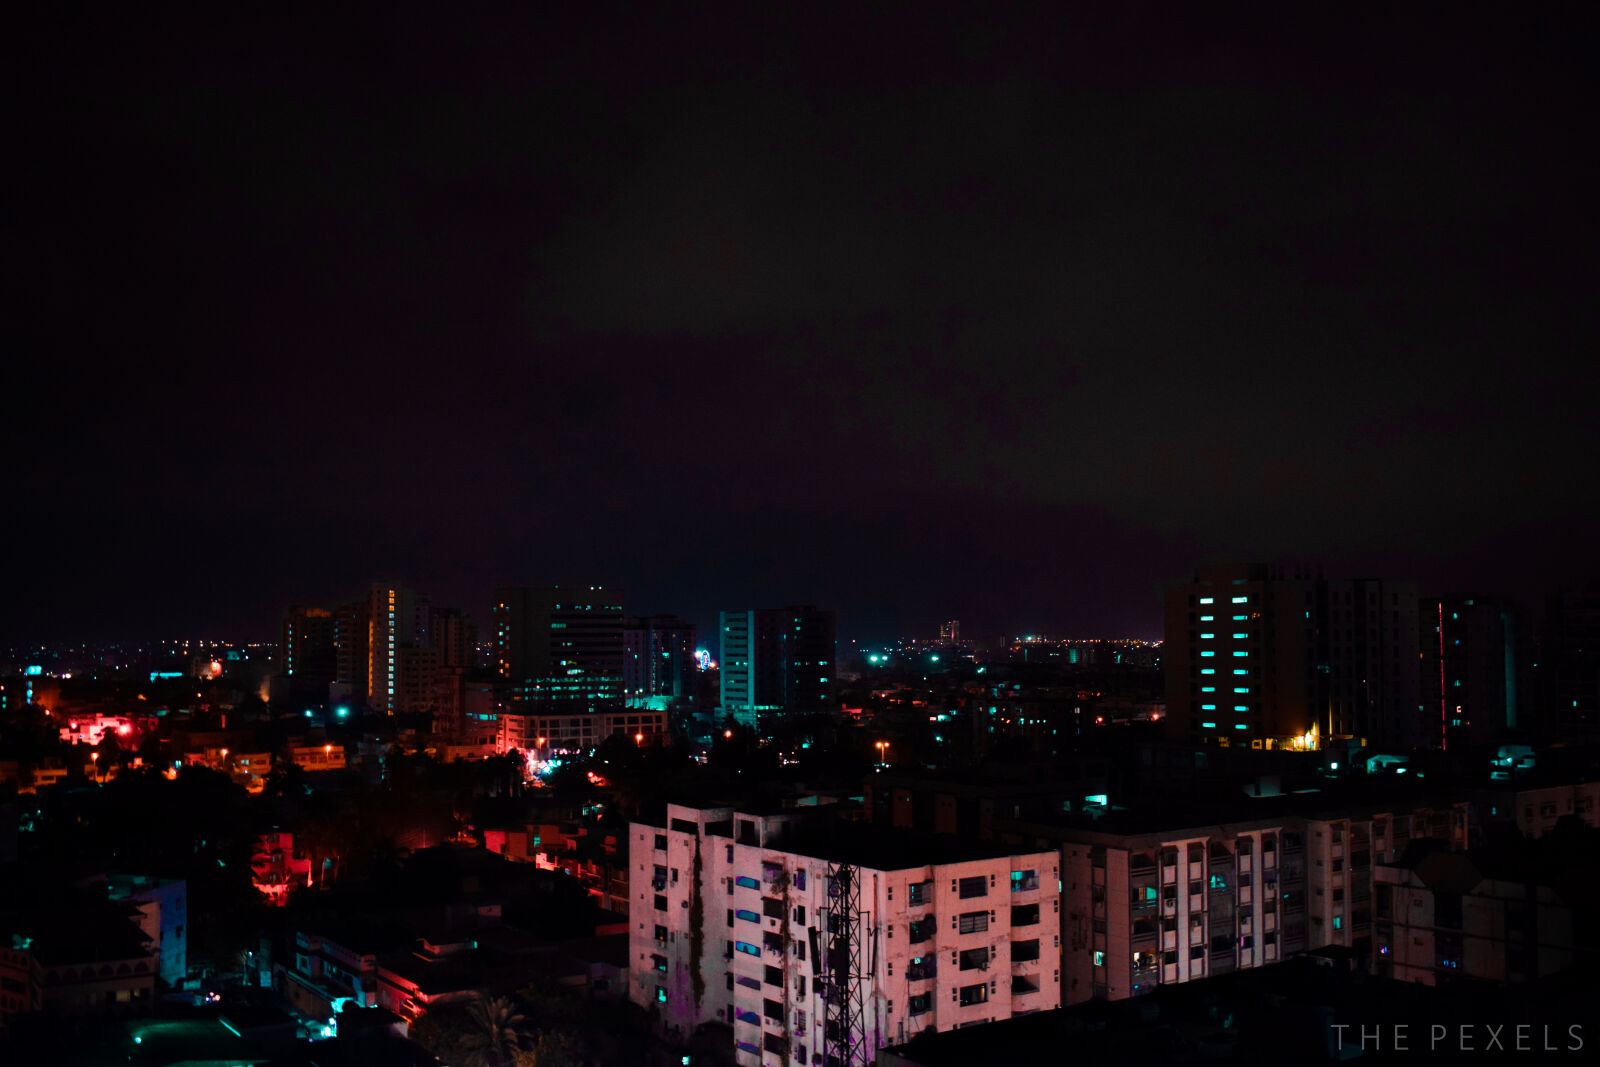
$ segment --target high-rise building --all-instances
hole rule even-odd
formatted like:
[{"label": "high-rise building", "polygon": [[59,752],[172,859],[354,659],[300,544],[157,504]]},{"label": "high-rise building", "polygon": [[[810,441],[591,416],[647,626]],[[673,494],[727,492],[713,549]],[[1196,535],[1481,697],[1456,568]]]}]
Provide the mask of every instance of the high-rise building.
[{"label": "high-rise building", "polygon": [[959,620],[952,619],[945,622],[940,626],[939,640],[942,645],[957,645],[961,642],[959,634],[960,628]]},{"label": "high-rise building", "polygon": [[359,599],[340,605],[334,612],[335,620],[334,625],[336,668],[335,684],[330,688],[330,699],[360,703],[366,701],[368,680],[369,603],[367,599]]},{"label": "high-rise building", "polygon": [[431,611],[430,624],[432,646],[437,650],[441,666],[472,669],[476,661],[477,627],[464,613],[457,609],[436,608]]},{"label": "high-rise building", "polygon": [[503,588],[496,591],[494,604],[495,670],[507,683],[511,704],[551,704],[591,711],[623,702],[623,591],[596,586],[583,587]]},{"label": "high-rise building", "polygon": [[1474,595],[1424,599],[1420,612],[1420,731],[1429,746],[1447,748],[1454,743],[1483,744],[1521,729],[1521,688],[1519,684],[1518,632],[1511,604]]},{"label": "high-rise building", "polygon": [[425,657],[417,656],[417,650],[431,649],[428,600],[414,591],[397,583],[379,582],[373,584],[366,599],[366,699],[375,712],[392,715],[398,711],[410,710],[414,695],[431,689],[431,680],[425,686],[421,677],[426,668]]},{"label": "high-rise building", "polygon": [[1420,743],[1418,656],[1418,593],[1414,583],[1373,579],[1331,580],[1307,571],[1253,565],[1201,567],[1193,581],[1167,587],[1163,657],[1169,724],[1184,736],[1261,748],[1316,748],[1334,738],[1360,738],[1370,743],[1411,746]]},{"label": "high-rise building", "polygon": [[1565,590],[1548,599],[1541,671],[1544,680],[1546,720],[1543,731],[1549,740],[1600,740],[1600,583],[1585,587]]},{"label": "high-rise building", "polygon": [[282,620],[279,652],[281,672],[285,675],[319,681],[324,688],[335,676],[334,614],[326,609],[296,605],[287,609]]},{"label": "high-rise building", "polygon": [[629,961],[631,997],[686,1034],[707,1021],[731,1027],[734,1063],[870,1063],[879,1049],[929,1030],[944,1031],[1056,1008],[1061,1005],[1058,851],[950,837],[928,837],[849,824],[813,825],[800,813],[755,814],[736,809],[668,805],[662,824],[630,823],[631,912]]},{"label": "high-rise building", "polygon": [[835,631],[834,613],[809,606],[791,606],[783,608],[725,612],[720,615],[721,659],[720,665],[721,703],[725,711],[736,715],[775,711],[807,710],[823,707],[831,703]]},{"label": "high-rise building", "polygon": [[658,615],[628,620],[624,627],[623,691],[625,700],[631,705],[683,703],[695,699],[698,667],[695,657],[696,628],[693,623],[670,615]]}]

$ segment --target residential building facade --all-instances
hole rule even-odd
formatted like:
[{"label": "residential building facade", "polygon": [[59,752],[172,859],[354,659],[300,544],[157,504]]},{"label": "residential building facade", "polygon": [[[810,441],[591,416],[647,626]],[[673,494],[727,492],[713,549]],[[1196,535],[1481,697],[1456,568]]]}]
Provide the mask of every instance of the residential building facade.
[{"label": "residential building facade", "polygon": [[924,1030],[945,1030],[1060,1006],[1058,854],[1053,850],[1008,854],[970,842],[878,832],[861,837],[869,828],[818,830],[796,812],[767,815],[670,805],[664,827],[636,822],[629,827],[631,997],[656,1012],[665,1029],[685,1036],[706,1021],[733,1026],[736,1063],[822,1064],[847,1042],[864,1061],[885,1045],[901,1042]]}]

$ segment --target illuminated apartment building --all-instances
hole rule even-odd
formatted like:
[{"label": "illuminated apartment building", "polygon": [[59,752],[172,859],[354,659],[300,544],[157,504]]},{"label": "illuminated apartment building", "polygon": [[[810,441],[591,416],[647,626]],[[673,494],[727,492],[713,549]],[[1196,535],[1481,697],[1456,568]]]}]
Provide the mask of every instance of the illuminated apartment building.
[{"label": "illuminated apartment building", "polygon": [[1521,689],[1519,682],[1518,632],[1511,604],[1477,596],[1453,596],[1422,601],[1421,612],[1419,728],[1430,747],[1488,743],[1520,729]]},{"label": "illuminated apartment building", "polygon": [[335,678],[335,614],[327,609],[295,605],[287,609],[282,620],[279,651],[280,669],[286,676],[316,680],[323,688]]},{"label": "illuminated apartment building", "polygon": [[550,704],[589,711],[623,702],[622,591],[595,586],[585,587],[503,588],[496,591],[493,614],[496,672],[507,681],[511,705]]},{"label": "illuminated apartment building", "polygon": [[1428,741],[1419,736],[1418,597],[1415,585],[1373,579],[1331,580],[1308,573],[1254,565],[1200,568],[1192,582],[1169,585],[1166,598],[1164,663],[1168,720],[1176,734],[1192,739],[1260,748],[1318,748],[1333,738],[1356,738],[1379,744],[1411,745]]},{"label": "illuminated apartment building", "polygon": [[721,706],[732,715],[749,716],[764,712],[817,709],[831,703],[835,634],[835,614],[808,606],[791,606],[786,608],[723,612],[719,621]]},{"label": "illuminated apartment building", "polygon": [[870,1062],[878,1049],[928,1030],[946,1030],[1059,1007],[1058,854],[1053,850],[1007,852],[1007,846],[814,821],[820,815],[746,813],[735,809],[669,805],[664,825],[630,824],[630,963],[632,999],[657,1013],[668,1031],[686,1036],[703,1022],[722,1022],[732,1027],[737,1064]]},{"label": "illuminated apartment building", "polygon": [[692,623],[669,614],[628,620],[624,627],[623,691],[625,700],[631,705],[650,704],[664,706],[694,699],[699,670],[694,657],[696,645],[696,628]]},{"label": "illuminated apartment building", "polygon": [[1126,998],[1151,993],[1160,986],[1266,965],[1301,951],[1339,944],[1369,956],[1372,950],[1371,896],[1375,866],[1400,855],[1414,838],[1429,837],[1459,848],[1466,845],[1468,804],[1463,803],[1384,810],[1359,807],[1310,815],[1280,809],[1272,815],[1190,823],[1156,813],[1117,812],[1086,824],[1080,819],[1043,822],[996,820],[994,831],[1003,840],[1058,841],[1061,849],[1063,1003]]}]

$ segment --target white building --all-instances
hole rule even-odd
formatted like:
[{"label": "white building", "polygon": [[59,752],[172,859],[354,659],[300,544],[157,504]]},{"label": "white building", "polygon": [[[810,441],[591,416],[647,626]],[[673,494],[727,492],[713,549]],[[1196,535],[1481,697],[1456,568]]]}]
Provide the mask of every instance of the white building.
[{"label": "white building", "polygon": [[866,1062],[883,1046],[906,1041],[924,1029],[947,1030],[1060,1006],[1059,857],[1053,849],[1009,856],[1005,846],[838,823],[822,826],[794,811],[764,815],[672,805],[663,828],[638,822],[630,826],[630,960],[632,997],[658,1014],[665,1028],[686,1036],[702,1023],[720,1021],[733,1027],[738,1064],[822,1065],[836,1020],[843,1017]]},{"label": "white building", "polygon": [[178,988],[187,975],[186,900],[186,882],[182,880],[120,874],[108,876],[107,898],[114,900],[127,900],[139,908],[140,916],[136,921],[153,943],[159,958],[159,976],[170,990]]}]

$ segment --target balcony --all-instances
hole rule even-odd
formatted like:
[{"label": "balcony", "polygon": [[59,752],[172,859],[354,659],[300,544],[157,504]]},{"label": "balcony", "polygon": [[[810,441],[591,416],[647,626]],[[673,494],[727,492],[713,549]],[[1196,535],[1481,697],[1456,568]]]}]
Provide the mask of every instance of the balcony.
[{"label": "balcony", "polygon": [[919,981],[935,979],[937,972],[937,958],[931,954],[926,956],[916,957],[911,960],[906,970],[906,977],[908,981]]},{"label": "balcony", "polygon": [[965,950],[959,953],[959,969],[963,971],[974,970],[988,970],[990,963],[990,956],[988,947]]},{"label": "balcony", "polygon": [[1013,996],[1019,996],[1038,992],[1040,987],[1037,975],[1014,975],[1012,979],[1011,990]]}]

